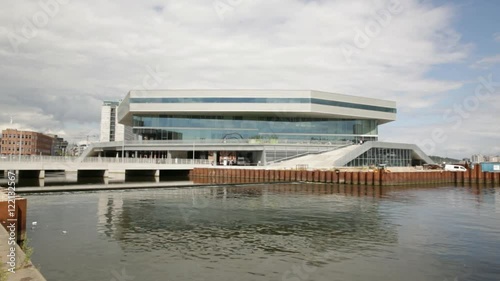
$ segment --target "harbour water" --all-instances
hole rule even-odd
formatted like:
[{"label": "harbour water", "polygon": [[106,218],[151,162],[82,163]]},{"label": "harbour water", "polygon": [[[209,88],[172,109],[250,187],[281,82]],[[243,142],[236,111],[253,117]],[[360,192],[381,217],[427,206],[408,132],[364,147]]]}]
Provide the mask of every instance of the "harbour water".
[{"label": "harbour water", "polygon": [[35,194],[25,194],[28,201],[28,237],[34,250],[32,260],[48,280],[142,280],[386,280],[500,280],[500,189],[484,187],[435,187],[427,188],[367,187],[312,184],[276,184],[272,185],[228,186],[170,189]]}]

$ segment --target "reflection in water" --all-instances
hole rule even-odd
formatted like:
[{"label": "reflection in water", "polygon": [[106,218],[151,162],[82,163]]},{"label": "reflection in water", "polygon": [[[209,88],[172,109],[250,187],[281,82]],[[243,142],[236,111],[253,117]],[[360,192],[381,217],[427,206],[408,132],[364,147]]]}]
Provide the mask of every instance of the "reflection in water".
[{"label": "reflection in water", "polygon": [[[281,184],[271,185],[234,186],[113,192],[81,193],[27,196],[30,203],[29,220],[39,220],[37,228],[29,231],[35,251],[33,259],[41,268],[48,280],[111,280],[111,270],[124,268],[138,280],[446,280],[498,280],[500,254],[500,216],[497,211],[499,189],[472,187],[429,188],[390,188],[309,184]],[[69,230],[67,235],[60,235],[60,229]]]},{"label": "reflection in water", "polygon": [[[224,248],[225,256],[235,259],[258,249],[269,253],[280,252],[298,253],[297,259],[302,253],[295,248],[310,248],[310,251],[326,251],[330,249],[342,250],[342,245],[369,233],[371,238],[383,243],[393,243],[397,240],[394,232],[394,228],[382,221],[376,210],[377,204],[361,206],[337,196],[330,196],[325,198],[323,209],[316,211],[306,208],[317,197],[308,197],[309,194],[318,195],[337,194],[339,189],[323,186],[299,184],[295,185],[242,187],[216,187],[201,189],[188,189],[169,192],[167,196],[140,199],[137,203],[135,198],[130,203],[126,198],[118,211],[111,211],[118,215],[113,226],[106,224],[105,229],[119,229],[113,237],[121,243],[123,250],[131,252],[174,248],[188,254],[193,252],[197,255],[208,255],[213,249],[207,247],[206,238],[219,241],[213,245],[222,249],[224,242],[234,239],[247,241],[236,246],[231,243]],[[285,201],[276,194],[295,194],[299,196],[289,196]],[[153,239],[143,240],[138,238],[145,234],[151,235]],[[270,241],[269,246],[265,239],[273,236],[280,239]],[[248,241],[260,242],[258,246]],[[186,241],[178,245],[178,241]],[[305,192],[299,192],[302,187]]]}]

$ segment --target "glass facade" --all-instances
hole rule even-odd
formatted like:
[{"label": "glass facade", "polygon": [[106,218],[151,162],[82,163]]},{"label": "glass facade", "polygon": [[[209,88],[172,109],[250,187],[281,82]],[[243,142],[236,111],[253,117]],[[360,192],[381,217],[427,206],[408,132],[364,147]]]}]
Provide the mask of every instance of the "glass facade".
[{"label": "glass facade", "polygon": [[136,139],[151,140],[221,140],[229,138],[242,139],[260,139],[336,141],[376,140],[378,133],[377,128],[379,123],[375,120],[360,120],[315,118],[264,116],[255,117],[241,116],[204,116],[154,115],[133,115],[134,132]]},{"label": "glass facade", "polygon": [[337,101],[309,98],[235,98],[231,97],[203,98],[194,97],[190,98],[131,98],[129,103],[287,103],[314,104],[332,106],[349,108],[367,110],[391,113],[396,113],[397,110],[394,108],[361,104]]},{"label": "glass facade", "polygon": [[389,167],[397,167],[412,166],[412,151],[408,149],[401,149],[379,148],[372,148],[367,151],[358,157],[347,164],[346,166],[353,167],[371,166],[375,166],[380,164],[384,164]]}]

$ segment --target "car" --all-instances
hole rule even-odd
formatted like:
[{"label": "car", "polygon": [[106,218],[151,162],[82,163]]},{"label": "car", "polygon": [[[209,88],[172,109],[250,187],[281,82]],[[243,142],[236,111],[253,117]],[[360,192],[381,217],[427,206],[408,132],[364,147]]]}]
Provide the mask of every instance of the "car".
[{"label": "car", "polygon": [[241,166],[245,166],[250,165],[250,160],[249,162],[248,158],[242,157],[238,157],[236,163],[236,165]]},{"label": "car", "polygon": [[465,172],[468,170],[464,167],[459,165],[450,165],[448,164],[444,166],[444,170],[447,171],[454,171],[461,172]]}]

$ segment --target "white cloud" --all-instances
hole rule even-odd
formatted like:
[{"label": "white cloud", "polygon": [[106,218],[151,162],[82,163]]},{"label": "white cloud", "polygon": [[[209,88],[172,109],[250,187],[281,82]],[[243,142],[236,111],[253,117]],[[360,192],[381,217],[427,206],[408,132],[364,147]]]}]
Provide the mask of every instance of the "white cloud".
[{"label": "white cloud", "polygon": [[487,69],[496,64],[499,64],[500,62],[500,54],[497,54],[497,55],[486,57],[483,58],[477,61],[473,64],[470,66],[473,68],[482,68]]},{"label": "white cloud", "polygon": [[370,38],[370,42],[364,49],[355,48],[349,63],[341,49],[342,44],[353,44],[356,29],[364,30],[376,17],[377,12],[387,9],[389,1],[358,1],[247,0],[232,8],[221,21],[211,1],[195,0],[159,2],[155,0],[137,1],[70,1],[59,10],[38,33],[36,37],[19,46],[19,52],[15,55],[6,34],[19,33],[24,17],[32,17],[40,8],[35,1],[9,0],[8,8],[0,10],[0,25],[7,27],[0,36],[0,81],[3,87],[1,108],[2,118],[28,111],[44,116],[39,123],[28,117],[20,119],[26,127],[50,126],[53,131],[63,130],[71,134],[73,130],[68,124],[98,127],[100,100],[122,98],[131,88],[140,87],[149,67],[159,67],[163,80],[154,88],[268,88],[313,89],[396,100],[401,112],[423,112],[445,98],[448,91],[462,88],[461,82],[430,78],[425,75],[433,66],[464,61],[471,47],[460,42],[460,35],[451,27],[455,10],[451,5],[435,7],[422,1],[408,0],[401,1],[402,12],[392,15],[390,22],[381,28],[378,35]]},{"label": "white cloud", "polygon": [[488,91],[484,87],[476,94],[477,86],[484,84],[478,82],[471,88],[472,92],[463,97],[456,97],[446,106],[436,109],[436,113],[431,116],[432,121],[424,126],[418,120],[428,117],[424,114],[415,114],[413,124],[403,124],[396,122],[381,127],[382,140],[398,142],[415,143],[421,147],[428,154],[454,157],[459,158],[468,157],[473,154],[480,153],[487,155],[500,155],[500,148],[498,141],[500,137],[500,123],[495,122],[500,111],[500,84],[497,77],[492,76],[493,88]]},{"label": "white cloud", "polygon": [[500,32],[496,33],[493,35],[493,37],[496,42],[500,42]]}]

